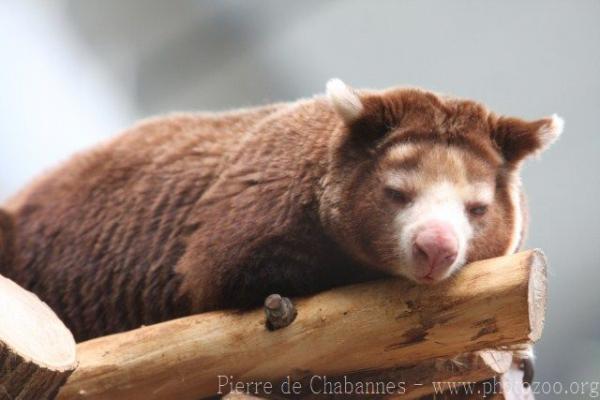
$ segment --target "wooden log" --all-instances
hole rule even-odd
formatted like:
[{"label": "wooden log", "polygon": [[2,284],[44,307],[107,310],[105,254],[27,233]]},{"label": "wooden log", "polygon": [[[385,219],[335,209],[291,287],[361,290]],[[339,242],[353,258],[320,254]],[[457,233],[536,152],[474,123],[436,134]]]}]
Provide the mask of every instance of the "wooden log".
[{"label": "wooden log", "polygon": [[71,333],[48,306],[33,294],[20,287],[10,280],[0,276],[0,399],[38,400],[55,398],[58,390],[76,367],[75,342]]},{"label": "wooden log", "polygon": [[289,397],[307,399],[319,399],[324,397],[337,399],[356,398],[384,398],[390,400],[405,400],[418,399],[430,394],[441,393],[451,385],[459,385],[463,382],[478,382],[499,376],[508,371],[512,363],[512,353],[507,351],[486,350],[473,353],[466,353],[447,359],[435,359],[423,361],[413,366],[398,367],[385,370],[379,370],[356,372],[335,377],[328,377],[325,385],[322,376],[316,376],[316,382],[310,382],[315,379],[310,375],[301,380],[302,386],[305,390],[301,393]]},{"label": "wooden log", "polygon": [[243,392],[241,392],[233,391],[222,397],[222,400],[263,400],[265,399],[255,396],[249,395]]},{"label": "wooden log", "polygon": [[388,399],[417,399],[430,394],[435,394],[442,384],[448,383],[477,382],[500,376],[508,371],[512,363],[512,353],[505,351],[486,350],[473,353],[467,353],[448,359],[429,360],[409,369],[403,370],[398,376],[405,384],[405,392],[396,396],[389,396]]},{"label": "wooden log", "polygon": [[[495,400],[507,400],[500,388],[500,383],[497,377],[488,380],[477,382],[471,382],[466,385],[461,385],[447,388],[445,391],[432,394],[423,397],[419,400],[486,400],[490,399]],[[521,399],[524,400],[532,400],[530,399]],[[519,399],[511,399],[515,400]]]},{"label": "wooden log", "polygon": [[455,386],[440,393],[439,391],[434,394],[422,397],[421,400],[520,400],[534,400],[534,396],[530,386],[523,386],[523,372],[516,364],[512,364],[509,369],[502,374],[486,380],[477,382],[470,380],[465,380],[462,382],[471,382],[463,386]]},{"label": "wooden log", "polygon": [[[295,302],[299,317],[288,327],[275,331],[265,330],[263,309],[247,313],[215,312],[184,318],[92,340],[78,345],[79,367],[59,393],[59,399],[195,399],[240,388],[223,385],[224,381],[274,382],[289,375],[291,380],[308,373],[333,376],[364,370],[392,368],[404,364],[413,364],[436,357],[450,357],[456,354],[537,340],[542,332],[546,300],[545,258],[540,251],[535,250],[474,263],[463,268],[455,277],[435,286],[416,286],[402,279],[392,279],[335,289]],[[261,396],[260,390],[249,393]]]},{"label": "wooden log", "polygon": [[[275,393],[268,398],[283,398],[320,399],[324,397],[332,399],[361,398],[384,398],[388,400],[407,400],[425,398],[434,398],[440,395],[450,398],[454,396],[447,391],[450,386],[457,393],[463,394],[460,384],[464,382],[472,382],[474,387],[481,391],[482,381],[494,378],[500,383],[500,375],[509,371],[512,364],[512,353],[505,351],[484,350],[479,352],[462,354],[451,359],[441,359],[427,360],[413,366],[353,373],[339,377],[327,377],[327,385],[323,384],[323,377],[317,376],[317,383],[311,382],[312,375],[299,380],[304,391],[287,396],[280,392]],[[233,391],[222,398],[226,400],[255,400],[260,398],[245,393]],[[491,382],[484,387],[488,390],[488,395],[492,395]]]},{"label": "wooden log", "polygon": [[[461,382],[471,382],[480,390],[483,381],[495,378],[500,383],[500,375],[508,371],[512,364],[512,352],[487,350],[478,352],[462,354],[451,359],[439,359],[427,360],[413,366],[393,368],[386,370],[381,370],[358,372],[336,377],[326,377],[327,381],[325,386],[322,376],[317,376],[316,384],[310,380],[315,378],[310,375],[298,381],[304,390],[294,394],[286,395],[278,391],[268,398],[275,398],[322,399],[323,397],[333,399],[343,399],[384,398],[388,400],[407,400],[424,398],[429,399],[440,395],[452,398],[448,391],[450,385],[457,393],[461,391]],[[222,398],[226,400],[255,400],[260,398],[245,393],[233,391]],[[491,387],[492,381],[484,387]],[[488,395],[493,395],[489,388]]]}]

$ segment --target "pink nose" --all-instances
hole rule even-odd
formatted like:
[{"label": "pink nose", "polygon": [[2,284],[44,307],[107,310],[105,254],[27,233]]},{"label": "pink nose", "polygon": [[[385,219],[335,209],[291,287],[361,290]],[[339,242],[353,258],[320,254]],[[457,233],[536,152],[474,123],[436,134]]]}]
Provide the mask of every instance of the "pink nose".
[{"label": "pink nose", "polygon": [[443,270],[451,266],[457,257],[458,248],[458,244],[456,236],[451,226],[446,223],[436,221],[429,223],[416,234],[413,250],[416,259],[427,268],[423,272],[423,276],[427,276],[438,270]]}]

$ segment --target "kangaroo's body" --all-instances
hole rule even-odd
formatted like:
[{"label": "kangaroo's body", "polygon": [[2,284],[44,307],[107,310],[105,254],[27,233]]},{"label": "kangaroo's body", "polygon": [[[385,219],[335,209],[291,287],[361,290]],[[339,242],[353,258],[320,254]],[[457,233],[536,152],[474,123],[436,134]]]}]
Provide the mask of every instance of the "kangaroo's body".
[{"label": "kangaroo's body", "polygon": [[79,155],[35,181],[6,203],[0,231],[0,273],[36,293],[58,313],[79,341],[198,312],[222,308],[256,306],[272,291],[292,296],[389,274],[402,275],[421,283],[431,283],[445,278],[468,261],[514,252],[523,234],[523,214],[517,174],[521,160],[558,134],[557,120],[550,118],[532,122],[497,117],[475,102],[444,98],[414,89],[397,89],[384,92],[356,92],[335,82],[328,96],[221,114],[175,115],[146,121],[112,140]]}]

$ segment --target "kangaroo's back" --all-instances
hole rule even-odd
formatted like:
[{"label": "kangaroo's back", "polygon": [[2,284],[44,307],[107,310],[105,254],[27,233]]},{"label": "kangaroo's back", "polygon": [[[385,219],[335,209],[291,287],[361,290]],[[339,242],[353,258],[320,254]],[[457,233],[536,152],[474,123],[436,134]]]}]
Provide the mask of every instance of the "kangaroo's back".
[{"label": "kangaroo's back", "polygon": [[226,161],[256,124],[283,105],[272,105],[233,113],[176,115],[148,120],[94,149],[77,155],[54,170],[47,173],[6,203],[5,227],[0,234],[0,241],[6,249],[0,272],[38,295],[52,307],[80,340],[107,333],[129,329],[190,313],[188,300],[178,293],[180,279],[172,270],[185,250],[187,236],[196,229],[188,224],[187,217]]}]

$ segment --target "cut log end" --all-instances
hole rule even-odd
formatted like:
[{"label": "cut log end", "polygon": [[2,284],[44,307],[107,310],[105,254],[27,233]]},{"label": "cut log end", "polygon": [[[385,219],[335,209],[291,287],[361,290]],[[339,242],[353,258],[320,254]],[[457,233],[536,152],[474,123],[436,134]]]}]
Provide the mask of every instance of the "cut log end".
[{"label": "cut log end", "polygon": [[531,329],[530,340],[534,342],[540,339],[542,334],[544,323],[547,299],[546,257],[541,250],[537,249],[530,252],[530,259],[529,263],[531,267],[528,285],[529,309],[529,316]]},{"label": "cut log end", "polygon": [[485,350],[477,353],[477,354],[481,360],[480,364],[485,365],[488,369],[496,374],[500,374],[505,372],[509,369],[511,365],[513,360],[512,353],[507,351],[491,350]]},{"label": "cut log end", "polygon": [[33,294],[25,290],[6,278],[0,276],[0,331],[0,389],[8,398],[31,399],[52,399],[76,366],[75,342],[71,333],[48,306]]}]

